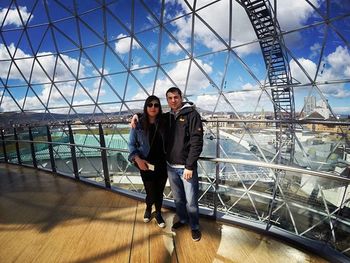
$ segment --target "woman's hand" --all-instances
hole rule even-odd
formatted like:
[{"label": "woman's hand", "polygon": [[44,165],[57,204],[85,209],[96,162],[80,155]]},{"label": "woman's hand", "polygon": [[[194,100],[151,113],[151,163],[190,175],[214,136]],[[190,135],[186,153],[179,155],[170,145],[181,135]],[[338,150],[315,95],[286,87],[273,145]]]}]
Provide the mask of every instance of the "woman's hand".
[{"label": "woman's hand", "polygon": [[137,164],[137,165],[139,168],[139,169],[144,171],[148,170],[148,162],[146,160],[139,158],[141,157],[136,156],[135,159],[134,159]]},{"label": "woman's hand", "polygon": [[134,114],[130,122],[130,127],[134,129],[135,129],[138,122],[138,115],[136,114]]}]

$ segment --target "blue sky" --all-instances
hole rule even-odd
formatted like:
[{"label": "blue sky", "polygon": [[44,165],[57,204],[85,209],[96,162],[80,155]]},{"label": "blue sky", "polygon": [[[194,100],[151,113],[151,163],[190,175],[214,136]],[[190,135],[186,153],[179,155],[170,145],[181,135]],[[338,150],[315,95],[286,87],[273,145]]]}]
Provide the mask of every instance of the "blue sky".
[{"label": "blue sky", "polygon": [[[81,112],[116,112],[139,107],[147,96],[154,93],[164,100],[165,91],[174,84],[185,91],[186,99],[194,101],[198,107],[211,111],[272,111],[273,106],[268,95],[269,89],[266,79],[266,68],[253,28],[243,8],[233,1],[231,23],[229,1],[197,1],[195,17],[192,13],[193,1],[188,1],[190,6],[179,0],[165,1],[164,13],[160,1],[106,1],[107,8],[103,9],[98,1],[78,1],[75,7],[71,1],[40,1],[0,1],[1,36],[0,43],[0,110],[4,112],[11,111],[47,111],[56,113]],[[278,0],[277,5],[277,18],[284,36],[292,76],[296,85],[294,89],[296,111],[302,110],[305,96],[315,96],[317,101],[327,100],[334,113],[350,114],[350,38],[350,1],[328,1],[314,0],[309,3],[303,0],[290,1]],[[324,22],[324,18],[329,18],[329,25]],[[163,18],[163,27],[158,26]],[[230,45],[233,52],[227,52]],[[75,17],[75,11],[80,17]],[[267,92],[263,91],[267,85]]]}]

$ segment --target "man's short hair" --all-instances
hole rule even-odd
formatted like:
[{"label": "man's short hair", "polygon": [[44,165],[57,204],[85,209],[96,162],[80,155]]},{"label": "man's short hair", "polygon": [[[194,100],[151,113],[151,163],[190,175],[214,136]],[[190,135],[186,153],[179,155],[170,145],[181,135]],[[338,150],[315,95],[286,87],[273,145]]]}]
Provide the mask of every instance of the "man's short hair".
[{"label": "man's short hair", "polygon": [[172,87],[168,89],[166,93],[166,97],[168,93],[173,93],[177,92],[178,93],[180,97],[182,97],[182,93],[180,89],[176,87]]}]

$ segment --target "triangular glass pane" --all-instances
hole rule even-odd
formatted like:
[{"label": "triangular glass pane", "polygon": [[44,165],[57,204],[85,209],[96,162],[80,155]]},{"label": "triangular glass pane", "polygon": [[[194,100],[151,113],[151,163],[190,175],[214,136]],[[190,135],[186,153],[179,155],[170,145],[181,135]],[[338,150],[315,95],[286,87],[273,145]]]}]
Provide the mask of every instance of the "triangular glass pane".
[{"label": "triangular glass pane", "polygon": [[[191,48],[190,44],[191,42],[190,35],[186,38],[182,37],[178,39],[175,34],[171,37],[168,32],[172,32],[177,29],[176,23],[180,23],[181,22],[186,24],[191,23],[187,21],[188,19],[192,20],[192,16],[186,16],[174,21],[174,22],[164,25],[169,31],[164,30],[162,36],[161,63],[171,62],[182,59],[188,57],[188,54],[191,54]],[[175,42],[174,38],[177,40]]]},{"label": "triangular glass pane", "polygon": [[153,84],[155,79],[156,69],[157,68],[147,68],[145,69],[133,70],[132,73],[133,75],[144,89],[149,90],[151,93],[153,89]]},{"label": "triangular glass pane", "polygon": [[[117,73],[126,72],[126,63],[124,66],[122,63],[118,53],[113,50],[113,51],[109,48],[107,47],[106,51],[105,62],[105,68],[104,66],[105,72],[103,73],[108,74],[113,74]],[[115,46],[113,45],[112,45],[113,47]],[[124,63],[126,62],[125,60]]]},{"label": "triangular glass pane", "polygon": [[84,88],[80,85],[77,85],[75,95],[73,101],[73,106],[82,105],[95,105],[94,97],[90,94],[90,90],[85,87]]},{"label": "triangular glass pane", "polygon": [[32,78],[31,82],[34,84],[41,83],[46,83],[50,82],[53,78],[54,65],[55,65],[56,58],[53,56],[47,55],[49,56],[38,56],[35,60],[33,70]]},{"label": "triangular glass pane", "polygon": [[106,19],[106,31],[107,39],[111,40],[114,39],[119,38],[120,35],[127,35],[129,34],[127,26],[123,24],[120,24],[123,22],[115,15],[117,14],[113,13],[113,4],[110,8],[109,4],[106,8],[106,13],[105,11]]},{"label": "triangular glass pane", "polygon": [[[11,70],[10,68],[9,80],[15,80],[17,84],[24,84],[28,83],[30,71],[25,70],[24,72],[21,72],[21,67],[24,67],[26,63],[29,63],[33,61],[30,59],[26,59],[25,61],[19,60],[15,61],[15,63],[12,63]],[[18,63],[19,65],[16,64]]]},{"label": "triangular glass pane", "polygon": [[81,56],[80,63],[81,63],[80,65],[79,78],[90,76],[89,77],[97,76],[97,77],[101,75],[102,74],[98,71],[102,69],[97,68],[97,66],[92,63],[94,63],[93,58],[94,57],[90,58],[89,55],[85,51],[79,52],[79,56]]},{"label": "triangular glass pane", "polygon": [[[99,39],[103,39],[104,37],[104,26],[103,13],[101,9],[97,9],[90,12],[83,14],[80,15],[80,20],[81,26],[83,23],[85,27],[94,32],[99,38]],[[98,41],[101,42],[101,41],[102,40]]]},{"label": "triangular glass pane", "polygon": [[191,11],[187,6],[185,3],[181,4],[176,3],[178,2],[170,1],[166,1],[165,6],[163,17],[163,19],[165,23],[169,23],[170,21],[182,16],[182,15],[186,13],[186,14],[191,13]]},{"label": "triangular glass pane", "polygon": [[50,94],[48,106],[51,108],[60,106],[60,107],[64,106],[68,107],[71,102],[74,93],[75,81],[71,81],[71,82],[54,83],[56,84],[51,86],[49,85],[45,86],[45,92],[49,92]]},{"label": "triangular glass pane", "polygon": [[[207,64],[203,63],[203,61],[199,59],[194,60],[196,63],[192,62],[191,67],[187,69],[189,72],[187,85],[186,94],[190,95],[191,94],[193,95],[202,94],[206,88],[210,87],[212,83],[208,77],[208,74],[211,72],[212,68]],[[177,67],[181,65],[180,61],[177,65]],[[172,78],[174,78],[173,75]]]},{"label": "triangular glass pane", "polygon": [[136,34],[136,36],[137,40],[141,42],[143,47],[148,50],[147,51],[147,55],[146,59],[149,60],[149,65],[153,65],[155,60],[156,62],[158,58],[158,50],[159,46],[158,42],[159,38],[159,28],[153,28],[155,29],[140,32]]},{"label": "triangular glass pane", "polygon": [[82,48],[87,47],[102,43],[103,42],[103,38],[97,33],[96,33],[94,29],[90,27],[80,20],[79,21],[79,25],[80,35],[82,43]]},{"label": "triangular glass pane", "polygon": [[53,52],[52,47],[55,47],[55,43],[53,39],[52,40],[52,35],[51,31],[52,29],[49,25],[49,28],[46,34],[40,36],[44,39],[40,39],[41,45],[40,43],[40,47],[37,47],[39,48],[35,50],[38,54],[38,55],[42,53]]},{"label": "triangular glass pane", "polygon": [[128,28],[126,29],[131,30],[132,21],[131,18],[132,6],[132,1],[116,1],[108,5],[108,10],[109,10],[112,12],[113,16],[117,17],[123,24],[123,27]]},{"label": "triangular glass pane", "polygon": [[[77,25],[78,21],[74,18],[56,22],[55,24],[55,28],[54,26],[53,31],[57,45],[59,51],[64,51],[74,49],[78,49],[80,45],[79,40],[79,34],[77,30]],[[66,29],[69,28],[69,30]]]},{"label": "triangular glass pane", "polygon": [[148,54],[148,50],[144,50],[138,43],[134,38],[133,48],[132,46],[132,52],[131,69],[143,68],[146,67],[155,66],[156,60],[156,58],[152,58],[149,56],[153,54],[149,53]]},{"label": "triangular glass pane", "polygon": [[224,90],[226,91],[249,90],[253,90],[257,88],[257,86],[265,84],[268,84],[267,71],[262,67],[257,67],[256,64],[264,65],[264,64],[261,54],[252,54],[245,57],[244,60],[231,55],[230,60],[228,64],[227,73],[224,85]]},{"label": "triangular glass pane", "polygon": [[[217,18],[212,15],[212,11],[207,8],[197,11],[198,15],[209,25],[204,24],[197,16],[195,20],[194,33],[195,42],[194,49],[194,54],[199,55],[204,53],[222,50],[226,48],[225,44],[213,33],[213,31],[221,37],[226,42],[229,35],[228,23],[217,23]],[[225,12],[220,12],[220,21],[228,21],[229,12],[227,11]],[[226,5],[227,2],[220,1],[210,6],[222,9],[221,6]]]},{"label": "triangular glass pane", "polygon": [[136,0],[134,10],[135,10],[134,17],[138,18],[137,19],[137,23],[135,23],[135,29],[134,27],[135,32],[139,32],[142,31],[159,26],[159,25],[158,21],[155,20],[152,15],[154,13],[150,14],[149,11],[150,11],[152,7],[147,7],[150,9],[148,10],[147,10],[140,0]]},{"label": "triangular glass pane", "polygon": [[[17,46],[20,41],[21,37],[21,35],[23,40],[22,31],[18,30],[9,30],[11,31],[6,31],[2,32],[3,38],[1,44],[1,48],[5,53],[6,51],[6,57],[9,51],[12,57],[13,55],[14,57],[14,53],[16,58],[24,57],[25,53],[23,52],[29,52],[29,47],[23,49],[23,51],[19,50],[15,51]],[[9,50],[8,52],[6,48],[6,47],[6,45]]]},{"label": "triangular glass pane", "polygon": [[[146,0],[141,1],[144,2],[147,7],[148,7],[148,11],[153,13],[152,14],[157,18],[160,22],[162,6],[162,2],[160,1]],[[152,17],[152,22],[149,23],[155,23]],[[138,1],[142,2],[139,0],[138,0]],[[168,4],[168,3],[169,2],[165,3]]]},{"label": "triangular glass pane", "polygon": [[[103,89],[105,89],[105,91],[103,95],[102,93],[100,98],[102,102],[110,102],[116,100],[119,102],[122,100],[125,88],[126,83],[127,73],[122,73],[124,74],[117,74],[109,75],[103,83]],[[113,99],[111,101],[110,97],[111,98]]]},{"label": "triangular glass pane", "polygon": [[[27,30],[32,29],[33,29],[39,25],[41,25],[46,28],[47,26],[48,21],[48,17],[45,6],[45,2],[43,1],[28,1],[24,0],[23,3],[21,3],[17,2],[18,6],[23,7],[25,6],[27,8],[27,12],[32,14],[31,19],[29,23],[29,26],[31,26],[35,25],[35,27],[31,28],[32,27],[27,27]],[[27,5],[31,5],[30,7]]]},{"label": "triangular glass pane", "polygon": [[[155,90],[154,94],[159,97],[165,97],[165,94],[168,89],[169,88],[173,86],[177,86],[182,90],[184,90],[185,85],[185,81],[186,75],[181,74],[187,66],[188,68],[188,62],[184,61],[178,64],[170,64],[163,66],[163,69],[158,71],[157,79],[155,85]],[[152,90],[150,86],[147,90],[151,95]],[[180,74],[176,75],[176,70],[180,70],[181,69],[182,70],[177,73],[181,72]],[[164,74],[163,70],[168,74]],[[183,70],[182,68],[181,66],[183,66]],[[174,77],[174,79],[170,78]]]},{"label": "triangular glass pane", "polygon": [[109,78],[106,79],[102,79],[101,83],[101,87],[99,95],[98,103],[119,102],[120,102],[123,95],[123,93],[119,94],[114,90],[112,84],[112,80]]},{"label": "triangular glass pane", "polygon": [[44,107],[42,103],[38,98],[31,88],[29,88],[26,97],[24,104],[24,107],[23,107],[25,111],[33,110],[44,109]]},{"label": "triangular glass pane", "polygon": [[[59,56],[56,68],[55,80],[58,81],[67,80],[71,80],[75,79],[79,76],[80,77],[85,76],[85,66],[80,60],[80,66],[79,63],[79,57],[81,53],[78,51],[74,52],[71,52],[63,54]],[[79,74],[78,72],[79,69]]]},{"label": "triangular glass pane", "polygon": [[[92,10],[93,9],[102,8],[102,3],[101,3],[98,1],[90,1],[80,0],[75,2],[77,2],[77,4],[75,6],[76,9],[78,14],[81,14]],[[67,3],[71,4],[71,2],[70,0],[66,0]]]},{"label": "triangular glass pane", "polygon": [[[119,57],[123,62],[123,64],[127,66],[129,62],[130,48],[131,43],[131,39],[130,37],[126,35],[120,34],[114,43],[113,41],[111,47],[113,47],[115,52],[117,53]],[[133,40],[133,45],[138,45],[138,43],[134,41]]]},{"label": "triangular glass pane", "polygon": [[127,101],[131,101],[137,99],[144,99],[148,97],[147,93],[145,93],[145,89],[147,89],[148,93],[151,94],[152,94],[152,87],[145,87],[141,86],[142,84],[133,77],[131,75],[128,80],[128,84],[127,89],[125,95],[125,100]]},{"label": "triangular glass pane", "polygon": [[45,34],[50,34],[50,31],[47,30],[47,25],[42,25],[44,26],[32,27],[28,27],[27,29],[28,35],[27,33],[30,42],[33,48],[35,53],[38,52],[40,45],[42,45],[41,42],[45,36]]},{"label": "triangular glass pane", "polygon": [[98,70],[101,71],[103,67],[103,60],[104,48],[106,48],[103,45],[99,46],[88,48],[85,49],[85,55],[91,60],[89,61],[95,65],[93,66],[98,68],[94,70]]},{"label": "triangular glass pane", "polygon": [[[19,90],[17,89],[11,90],[11,96],[10,93],[7,91],[9,90],[5,90],[3,94],[0,107],[0,111],[5,112],[19,111],[21,110],[20,107],[22,107],[23,103],[23,99],[25,95],[25,88],[20,88]],[[18,106],[16,103],[14,100],[14,99],[18,100]]]},{"label": "triangular glass pane", "polygon": [[[19,27],[23,27],[23,25],[21,21],[20,16],[15,4],[12,1],[8,3],[7,7],[2,9],[3,15],[0,26],[7,30],[8,29],[14,29]],[[24,12],[21,13],[26,17],[30,13]]]},{"label": "triangular glass pane", "polygon": [[48,16],[50,17],[52,21],[60,20],[64,18],[71,17],[73,16],[74,10],[73,2],[71,1],[63,0],[65,1],[54,1],[50,2],[48,8],[49,12]]}]

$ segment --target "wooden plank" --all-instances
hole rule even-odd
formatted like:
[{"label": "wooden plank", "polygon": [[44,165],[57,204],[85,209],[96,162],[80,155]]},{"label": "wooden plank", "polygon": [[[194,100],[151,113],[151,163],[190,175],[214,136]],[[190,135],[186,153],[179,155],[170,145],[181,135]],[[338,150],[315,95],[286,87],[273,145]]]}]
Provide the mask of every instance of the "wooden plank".
[{"label": "wooden plank", "polygon": [[202,239],[198,242],[192,242],[190,228],[186,227],[173,234],[170,229],[174,219],[174,213],[163,208],[163,216],[167,225],[164,229],[159,228],[154,219],[146,225],[143,221],[144,203],[108,191],[50,174],[36,171],[32,169],[20,168],[12,165],[0,164],[0,263],[15,262],[171,262],[278,262],[284,261],[293,262],[328,262],[314,255],[302,251],[282,242],[233,225],[219,223],[209,219],[201,219]]},{"label": "wooden plank", "polygon": [[162,215],[166,223],[166,228],[160,228],[157,224],[155,219],[152,220],[151,224],[150,245],[150,256],[151,262],[177,262],[177,258],[176,251],[174,245],[174,236],[171,229],[173,214],[168,211],[164,209]]}]

